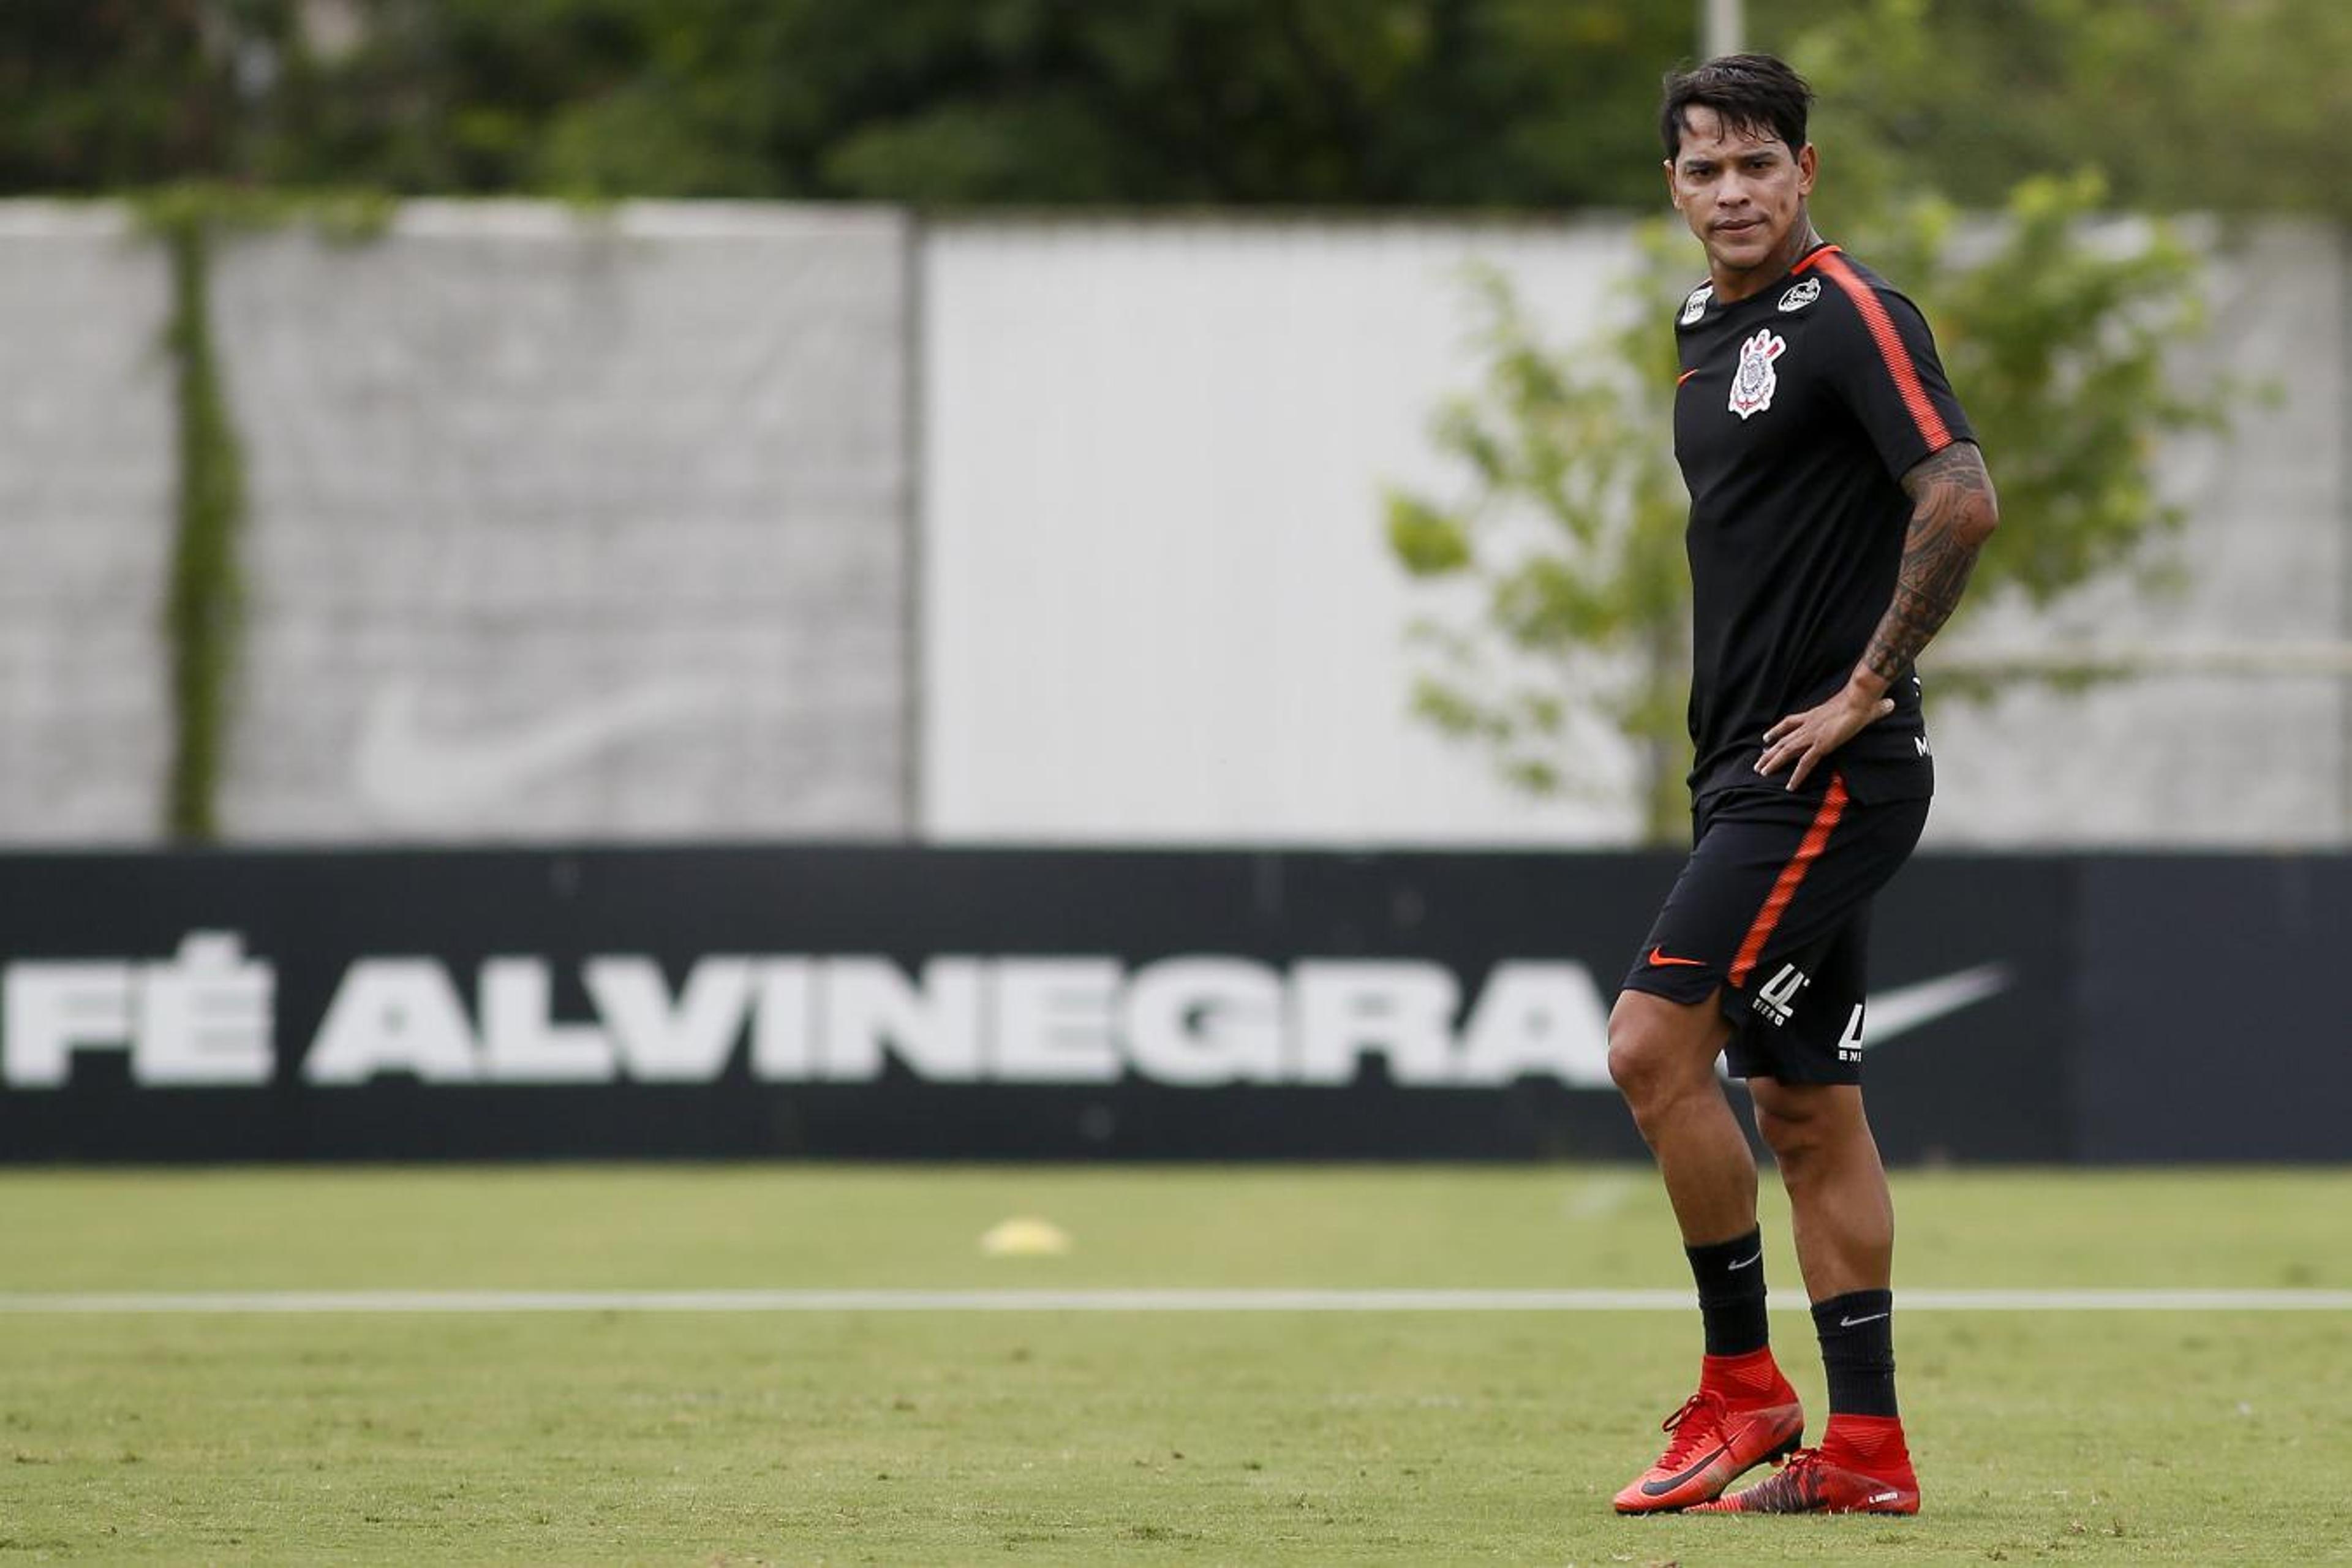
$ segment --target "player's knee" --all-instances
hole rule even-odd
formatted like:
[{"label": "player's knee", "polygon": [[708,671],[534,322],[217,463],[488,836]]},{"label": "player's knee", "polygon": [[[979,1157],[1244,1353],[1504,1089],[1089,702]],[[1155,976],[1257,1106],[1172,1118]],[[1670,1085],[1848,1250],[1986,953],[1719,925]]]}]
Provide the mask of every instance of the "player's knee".
[{"label": "player's knee", "polygon": [[1820,1119],[1807,1108],[1769,1105],[1759,1098],[1756,1105],[1755,1121],[1759,1134],[1783,1167],[1800,1161],[1819,1144],[1821,1131]]},{"label": "player's knee", "polygon": [[1612,1023],[1609,1037],[1607,1067],[1612,1080],[1628,1101],[1638,1101],[1643,1098],[1655,1074],[1654,1054],[1636,1032],[1619,1028]]},{"label": "player's knee", "polygon": [[1848,1094],[1827,1086],[1786,1086],[1767,1079],[1751,1083],[1758,1132],[1785,1170],[1811,1155],[1853,1135],[1860,1121]]},{"label": "player's knee", "polygon": [[1611,1078],[1628,1102],[1638,1111],[1644,1106],[1674,1099],[1706,1074],[1692,1069],[1699,1048],[1682,1037],[1688,1031],[1671,1026],[1671,1022],[1654,1016],[1653,1008],[1621,1005],[1611,1016],[1607,1061]]}]

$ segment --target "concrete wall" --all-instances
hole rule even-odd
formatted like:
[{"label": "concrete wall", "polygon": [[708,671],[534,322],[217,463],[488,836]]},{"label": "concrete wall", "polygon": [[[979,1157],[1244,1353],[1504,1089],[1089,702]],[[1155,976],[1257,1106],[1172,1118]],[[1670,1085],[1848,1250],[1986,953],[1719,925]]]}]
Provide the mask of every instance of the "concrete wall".
[{"label": "concrete wall", "polygon": [[[1528,802],[1405,715],[1407,622],[1427,607],[1386,556],[1380,486],[1446,484],[1426,433],[1432,411],[1477,373],[1462,267],[1474,257],[1511,273],[1550,340],[1588,336],[1633,252],[1622,226],[1004,220],[930,226],[880,209],[646,206],[595,219],[528,205],[417,204],[382,238],[338,248],[296,230],[231,241],[216,264],[213,308],[253,495],[247,656],[223,805],[230,837],[246,842],[848,836],[996,841],[1590,844],[1622,841],[1632,813],[1605,798]],[[2227,437],[2180,440],[2163,457],[2167,488],[2192,511],[2173,597],[2112,583],[2041,617],[2004,610],[1942,658],[2001,658],[2083,639],[2153,649],[2175,672],[2073,697],[2021,686],[1988,710],[1933,709],[1944,785],[1931,843],[2340,846],[2352,840],[2352,682],[2326,661],[2352,637],[2352,402],[2346,236],[2327,227],[2267,225],[2216,255],[2213,338],[2196,355],[2280,389]],[[171,534],[173,442],[163,258],[108,210],[0,203],[0,536],[10,547],[0,633],[0,841],[144,843],[155,837],[169,737],[159,616]]]},{"label": "concrete wall", "polygon": [[2147,678],[2070,693],[2027,681],[1988,708],[1947,704],[1936,713],[1939,792],[1933,841],[1980,844],[2284,847],[2352,843],[2352,234],[2320,225],[2273,223],[2227,239],[2213,252],[2209,278],[2211,332],[2192,356],[2198,369],[2232,376],[2249,394],[2228,434],[2194,434],[2175,441],[2159,464],[2166,491],[2189,515],[2182,536],[2150,557],[2178,584],[2147,588],[2110,578],[2040,616],[2003,605],[1951,648],[1929,650],[1929,680],[1939,651],[1952,663],[2011,661],[2026,649],[2112,647],[2144,652],[2155,668]]},{"label": "concrete wall", "polygon": [[219,265],[215,321],[250,458],[252,605],[247,670],[223,815],[232,835],[247,838],[672,837],[904,832],[908,819],[908,223],[893,212],[844,208],[645,207],[594,220],[542,206],[417,204],[379,241],[336,247],[296,231],[236,242]]},{"label": "concrete wall", "polygon": [[171,540],[176,430],[170,376],[160,342],[169,303],[168,272],[159,249],[140,242],[120,211],[27,203],[0,203],[0,837],[19,844],[143,842],[153,837],[162,816],[170,736],[162,617]]}]

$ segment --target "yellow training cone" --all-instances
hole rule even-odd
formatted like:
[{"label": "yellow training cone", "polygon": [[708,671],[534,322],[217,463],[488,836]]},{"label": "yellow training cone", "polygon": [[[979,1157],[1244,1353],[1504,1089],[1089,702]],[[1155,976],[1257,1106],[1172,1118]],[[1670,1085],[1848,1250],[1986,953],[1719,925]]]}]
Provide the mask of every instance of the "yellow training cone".
[{"label": "yellow training cone", "polygon": [[991,1228],[979,1239],[982,1251],[991,1257],[1056,1256],[1069,1252],[1073,1244],[1069,1235],[1047,1220],[1026,1216],[1009,1218]]}]

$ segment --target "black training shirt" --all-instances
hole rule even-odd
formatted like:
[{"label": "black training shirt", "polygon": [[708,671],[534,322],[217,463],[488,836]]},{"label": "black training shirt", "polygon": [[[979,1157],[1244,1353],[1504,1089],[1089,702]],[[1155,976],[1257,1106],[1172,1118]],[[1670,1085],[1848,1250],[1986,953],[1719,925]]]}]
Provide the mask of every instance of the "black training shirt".
[{"label": "black training shirt", "polygon": [[[1910,468],[1956,441],[1973,439],[1916,307],[1832,245],[1811,249],[1782,279],[1728,306],[1706,285],[1688,296],[1676,323],[1681,373],[1675,410],[1675,453],[1692,501],[1686,542],[1694,586],[1694,673],[1688,719],[1696,749],[1693,795],[1766,782],[1753,772],[1768,727],[1828,699],[1848,680],[1892,600],[1912,506],[1898,481]],[[1895,710],[1861,731],[1806,781],[1808,792],[1824,789],[1833,768],[1857,800],[1914,798],[1933,793],[1917,679],[1906,669],[1889,688]]]}]

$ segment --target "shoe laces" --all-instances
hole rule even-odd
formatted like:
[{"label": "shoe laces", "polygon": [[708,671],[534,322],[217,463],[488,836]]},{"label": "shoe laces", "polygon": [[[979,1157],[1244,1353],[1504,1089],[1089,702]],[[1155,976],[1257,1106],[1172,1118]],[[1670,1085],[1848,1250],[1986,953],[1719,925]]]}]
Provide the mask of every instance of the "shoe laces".
[{"label": "shoe laces", "polygon": [[1750,1500],[1749,1506],[1767,1511],[1796,1511],[1811,1506],[1822,1485],[1817,1472],[1827,1463],[1822,1449],[1817,1447],[1795,1449],[1783,1459],[1775,1459],[1776,1471],[1745,1494]]},{"label": "shoe laces", "polygon": [[1717,1438],[1721,1430],[1727,1407],[1722,1395],[1705,1389],[1692,1395],[1662,1423],[1660,1429],[1672,1436],[1658,1464],[1663,1468],[1675,1469],[1692,1454]]}]

